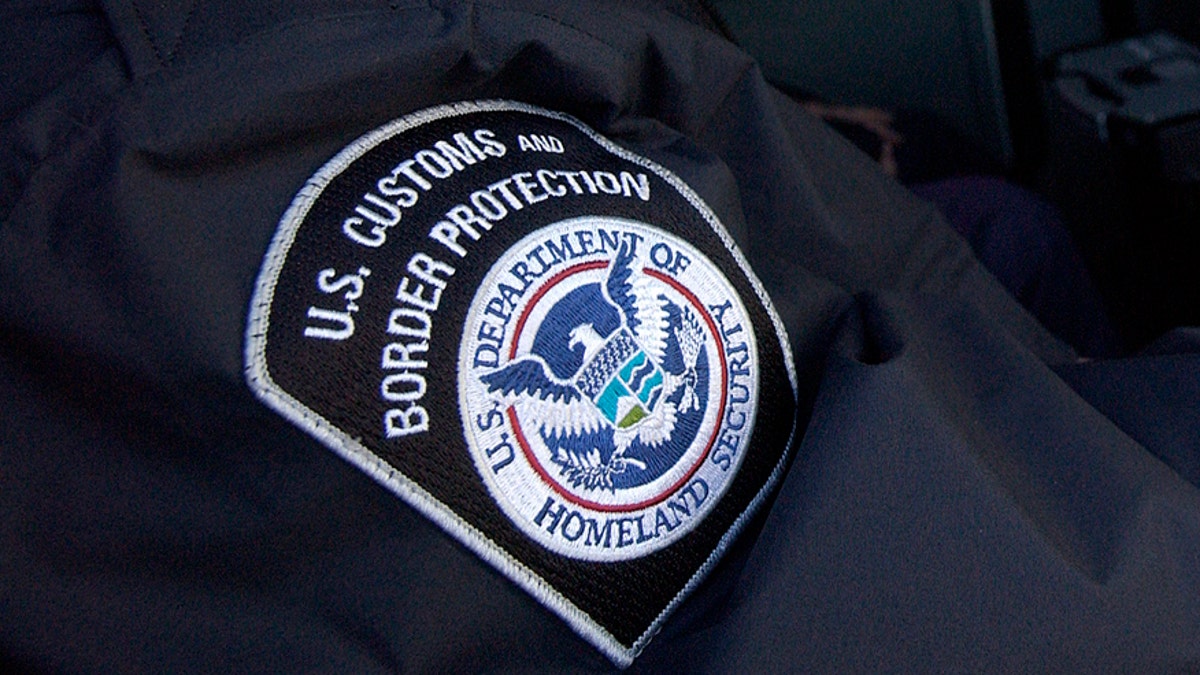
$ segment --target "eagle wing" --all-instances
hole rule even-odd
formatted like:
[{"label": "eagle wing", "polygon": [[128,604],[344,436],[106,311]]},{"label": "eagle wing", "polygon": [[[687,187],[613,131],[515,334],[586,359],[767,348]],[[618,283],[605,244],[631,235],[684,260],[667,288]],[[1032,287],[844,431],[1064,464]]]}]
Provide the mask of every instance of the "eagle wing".
[{"label": "eagle wing", "polygon": [[627,326],[639,344],[655,363],[661,363],[668,339],[668,320],[666,308],[669,302],[655,291],[652,280],[643,274],[635,275],[632,267],[633,255],[627,243],[623,245],[613,261],[605,287],[608,296],[619,309]]},{"label": "eagle wing", "polygon": [[705,332],[700,321],[691,310],[686,308],[677,315],[672,315],[670,323],[672,332],[676,339],[685,370],[689,370],[695,367],[699,353],[703,347],[705,339]]},{"label": "eagle wing", "polygon": [[610,300],[617,306],[627,326],[632,330],[636,331],[639,320],[634,298],[632,281],[633,271],[631,264],[633,260],[633,255],[627,242],[622,244],[609,269],[609,273],[605,283],[605,290]]},{"label": "eagle wing", "polygon": [[516,360],[480,378],[489,392],[505,404],[513,406],[521,418],[536,422],[545,435],[575,435],[599,430],[606,421],[593,402],[589,400],[570,382],[561,380],[553,376],[545,362],[539,356],[529,355]]}]

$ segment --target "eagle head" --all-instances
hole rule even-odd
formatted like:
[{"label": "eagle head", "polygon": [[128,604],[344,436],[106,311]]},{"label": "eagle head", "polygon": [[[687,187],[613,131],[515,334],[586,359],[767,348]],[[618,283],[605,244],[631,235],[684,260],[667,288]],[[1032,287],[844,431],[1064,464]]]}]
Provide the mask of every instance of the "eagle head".
[{"label": "eagle head", "polygon": [[572,351],[578,345],[582,345],[584,349],[583,361],[587,362],[597,352],[604,346],[604,338],[599,335],[591,323],[585,323],[574,328],[569,332],[570,338],[568,346]]}]

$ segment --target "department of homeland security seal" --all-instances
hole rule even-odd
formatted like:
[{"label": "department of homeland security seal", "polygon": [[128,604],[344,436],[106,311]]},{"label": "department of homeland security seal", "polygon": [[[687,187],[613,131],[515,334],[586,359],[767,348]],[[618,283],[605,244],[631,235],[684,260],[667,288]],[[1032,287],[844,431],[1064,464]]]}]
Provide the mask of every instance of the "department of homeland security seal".
[{"label": "department of homeland security seal", "polygon": [[[555,223],[531,233],[501,256],[482,284],[468,313],[459,367],[459,392],[468,442],[480,472],[496,500],[524,533],[557,553],[587,560],[623,560],[658,550],[679,539],[717,503],[741,461],[756,411],[758,368],[753,328],[734,288],[704,255],[681,239],[636,221],[586,216]],[[573,259],[558,252],[579,249]]]},{"label": "department of homeland security seal", "polygon": [[700,196],[671,171],[612,142],[567,115],[514,102],[484,101],[441,105],[396,119],[351,143],[315,173],[284,213],[259,274],[246,331],[246,380],[261,400],[387,488],[544,604],[619,665],[629,665],[672,611],[710,570],[773,488],[787,463],[796,419],[796,384],[786,337],[764,291],[719,221]]}]

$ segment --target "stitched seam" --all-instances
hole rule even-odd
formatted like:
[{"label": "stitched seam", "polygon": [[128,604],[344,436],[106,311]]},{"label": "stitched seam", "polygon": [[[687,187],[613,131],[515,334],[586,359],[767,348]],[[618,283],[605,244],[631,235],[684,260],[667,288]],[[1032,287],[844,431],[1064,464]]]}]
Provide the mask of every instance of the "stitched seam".
[{"label": "stitched seam", "polygon": [[165,67],[166,63],[156,41],[154,40],[151,32],[143,14],[138,5],[137,0],[130,0],[130,5],[132,8],[142,34],[146,41],[150,46],[160,66]]},{"label": "stitched seam", "polygon": [[191,0],[188,11],[185,17],[184,21],[174,39],[170,48],[167,53],[167,64],[173,63],[183,40],[184,35],[189,27],[193,17],[196,13],[199,4],[199,0]]},{"label": "stitched seam", "polygon": [[[616,45],[573,25],[568,24],[556,17],[543,13],[521,9],[498,6],[484,0],[473,3],[474,6],[483,6],[490,9],[538,18],[551,22],[558,26],[589,38],[614,51],[621,51]],[[730,85],[720,101],[709,110],[702,120],[698,120],[695,136],[699,136],[712,124],[714,115],[726,105],[729,100],[737,91],[738,86],[756,66],[752,61],[744,67],[737,77],[733,78]]]},{"label": "stitched seam", "polygon": [[551,15],[523,9],[517,9],[495,5],[488,2],[476,2],[472,5],[486,7],[493,10],[528,16],[542,19],[550,22],[556,25],[589,38],[615,51],[619,51],[615,45],[599,37],[570,24],[565,23],[560,19]]},{"label": "stitched seam", "polygon": [[702,122],[698,123],[696,130],[693,135],[696,138],[703,136],[708,130],[718,112],[725,109],[731,98],[738,92],[738,88],[741,83],[745,81],[748,76],[752,76],[752,71],[756,68],[756,64],[750,60],[745,66],[731,82],[727,90],[718,102],[711,106],[709,113]]}]

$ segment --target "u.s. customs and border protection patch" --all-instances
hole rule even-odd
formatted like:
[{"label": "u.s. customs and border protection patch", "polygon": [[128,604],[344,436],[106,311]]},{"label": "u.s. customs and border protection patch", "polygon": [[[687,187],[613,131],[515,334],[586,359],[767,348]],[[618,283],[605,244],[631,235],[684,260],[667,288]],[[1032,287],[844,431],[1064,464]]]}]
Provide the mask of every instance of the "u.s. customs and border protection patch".
[{"label": "u.s. customs and border protection patch", "polygon": [[362,137],[322,167],[293,200],[266,255],[251,308],[246,341],[247,381],[262,400],[394,492],[550,608],[619,665],[630,664],[671,611],[706,574],[772,488],[788,459],[795,421],[795,377],[784,333],[764,291],[712,211],[677,175],[608,141],[569,116],[513,102],[487,101],[440,106],[401,118]]}]

